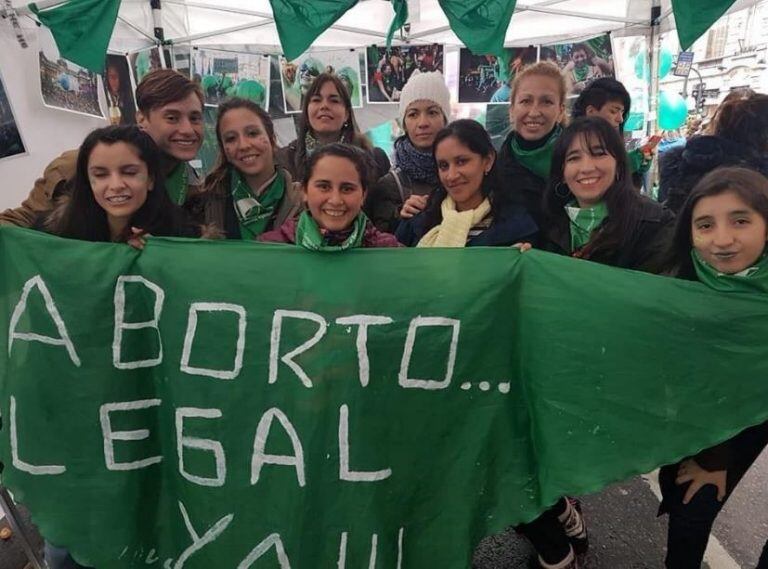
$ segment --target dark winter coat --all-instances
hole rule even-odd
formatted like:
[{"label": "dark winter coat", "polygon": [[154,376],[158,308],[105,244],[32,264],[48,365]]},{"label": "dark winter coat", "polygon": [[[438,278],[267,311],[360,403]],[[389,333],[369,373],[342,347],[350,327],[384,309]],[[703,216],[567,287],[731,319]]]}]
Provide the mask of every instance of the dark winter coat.
[{"label": "dark winter coat", "polygon": [[757,170],[768,177],[768,156],[759,156],[755,151],[740,144],[718,136],[696,136],[688,140],[685,146],[673,148],[661,154],[659,163],[660,177],[659,200],[675,213],[679,212],[688,195],[699,180],[711,171],[720,166],[741,166]]},{"label": "dark winter coat", "polygon": [[394,233],[400,222],[400,211],[405,201],[412,195],[429,195],[436,189],[437,185],[411,180],[405,172],[398,168],[392,168],[387,174],[380,178],[369,191],[364,208],[365,213],[378,229],[390,233]]},{"label": "dark winter coat", "polygon": [[521,164],[511,150],[511,141],[515,134],[513,130],[503,142],[497,158],[497,165],[499,178],[506,189],[512,193],[514,201],[525,208],[539,227],[543,226],[544,217],[543,210],[543,195],[548,180],[539,177]]},{"label": "dark winter coat", "polygon": [[[302,182],[304,164],[298,164],[296,159],[298,147],[297,139],[286,146],[279,148],[275,154],[275,160],[278,166],[288,171],[295,181]],[[387,155],[382,149],[375,147],[369,150],[360,143],[355,145],[370,152],[371,157],[375,164],[375,172],[373,172],[371,178],[377,180],[386,174],[390,169],[391,164]]]},{"label": "dark winter coat", "polygon": [[[518,205],[510,205],[502,211],[497,213],[492,219],[490,227],[468,240],[466,247],[479,246],[510,246],[516,243],[533,241],[537,238],[538,227],[528,213]],[[405,246],[415,247],[421,239],[431,228],[426,228],[426,216],[423,212],[411,218],[401,221],[396,232],[397,240]]]},{"label": "dark winter coat", "polygon": [[[654,273],[661,272],[667,246],[674,230],[674,215],[665,207],[647,198],[642,197],[639,226],[628,245],[621,250],[610,253],[598,251],[596,255],[590,255],[587,248],[582,258],[610,266]],[[566,214],[548,222],[542,231],[543,249],[563,255],[571,255],[570,223]]]},{"label": "dark winter coat", "polygon": [[[298,222],[297,218],[289,218],[283,225],[276,229],[266,232],[259,236],[258,241],[267,242],[291,244],[296,244],[296,230]],[[400,247],[401,245],[393,235],[379,231],[369,220],[366,225],[363,237],[362,248]]]}]

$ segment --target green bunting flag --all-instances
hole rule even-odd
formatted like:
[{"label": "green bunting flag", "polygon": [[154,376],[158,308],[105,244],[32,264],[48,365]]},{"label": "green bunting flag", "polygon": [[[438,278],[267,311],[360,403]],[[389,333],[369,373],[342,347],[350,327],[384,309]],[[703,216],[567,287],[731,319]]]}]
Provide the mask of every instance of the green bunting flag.
[{"label": "green bunting flag", "polygon": [[503,49],[506,33],[516,5],[516,0],[439,0],[439,3],[447,17],[452,30],[470,51],[475,55],[488,54],[500,54]]},{"label": "green bunting flag", "polygon": [[357,3],[357,0],[270,0],[276,25],[285,57],[289,60],[293,60],[303,53],[313,42],[320,35],[353,6]]},{"label": "green bunting flag", "polygon": [[583,494],[699,451],[768,418],[768,299],[761,293],[718,293],[701,284],[617,269],[538,251],[523,253],[511,248],[425,249],[355,249],[331,256],[297,247],[240,241],[198,241],[152,238],[142,252],[121,244],[80,242],[18,228],[0,228],[0,451],[4,484],[28,507],[42,534],[54,544],[68,548],[79,563],[101,569],[134,567],[237,568],[383,567],[465,569],[481,536],[534,517],[564,494]]},{"label": "green bunting flag", "polygon": [[120,6],[120,0],[71,0],[49,9],[40,10],[35,3],[29,4],[29,8],[37,16],[41,23],[51,30],[61,56],[62,57],[95,73],[103,73],[106,53],[115,24]]},{"label": "green bunting flag", "polygon": [[735,2],[735,0],[672,0],[672,4],[678,35],[682,50],[688,50],[698,38],[704,34]]},{"label": "green bunting flag", "polygon": [[391,0],[395,15],[388,31],[386,42],[387,49],[391,46],[393,36],[396,31],[404,26],[408,19],[408,7],[407,0]]}]

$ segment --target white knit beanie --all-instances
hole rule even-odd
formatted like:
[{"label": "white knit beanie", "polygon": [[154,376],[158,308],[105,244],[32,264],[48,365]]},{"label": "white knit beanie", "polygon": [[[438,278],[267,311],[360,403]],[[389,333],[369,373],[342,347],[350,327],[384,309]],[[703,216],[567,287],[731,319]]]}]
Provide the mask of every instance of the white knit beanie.
[{"label": "white knit beanie", "polygon": [[415,70],[403,88],[401,92],[399,103],[399,113],[401,120],[401,124],[404,124],[404,119],[407,108],[413,102],[419,100],[428,100],[437,103],[441,108],[445,116],[447,122],[449,122],[451,117],[450,94],[441,73],[437,71],[433,72],[422,72]]}]

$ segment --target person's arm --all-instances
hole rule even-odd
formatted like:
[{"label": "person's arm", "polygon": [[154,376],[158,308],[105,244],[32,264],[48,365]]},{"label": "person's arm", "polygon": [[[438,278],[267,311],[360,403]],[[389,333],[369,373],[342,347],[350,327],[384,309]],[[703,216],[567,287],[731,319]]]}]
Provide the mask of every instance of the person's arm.
[{"label": "person's arm", "polygon": [[53,200],[61,191],[66,182],[73,178],[75,173],[78,150],[71,150],[62,154],[47,166],[42,177],[36,180],[33,188],[28,196],[19,207],[6,210],[0,214],[0,225],[13,225],[21,227],[33,227],[39,217],[53,209]]}]

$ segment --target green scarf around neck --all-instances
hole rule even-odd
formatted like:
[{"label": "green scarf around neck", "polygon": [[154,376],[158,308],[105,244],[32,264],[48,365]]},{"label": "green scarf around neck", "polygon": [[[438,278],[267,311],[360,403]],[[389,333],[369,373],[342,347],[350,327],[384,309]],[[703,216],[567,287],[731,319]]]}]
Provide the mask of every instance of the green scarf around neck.
[{"label": "green scarf around neck", "polygon": [[313,219],[308,211],[303,211],[299,217],[297,225],[295,238],[296,244],[310,250],[329,252],[336,252],[348,249],[361,247],[368,219],[365,214],[361,211],[355,219],[350,235],[341,243],[337,245],[330,245],[326,244],[326,239],[316,221]]},{"label": "green scarf around neck", "polygon": [[515,135],[511,136],[510,146],[512,153],[524,167],[540,178],[546,180],[549,176],[550,169],[554,147],[562,131],[562,127],[557,124],[544,145],[534,150],[526,150],[522,149]]},{"label": "green scarf around neck", "polygon": [[238,218],[242,240],[252,240],[265,232],[277,209],[285,193],[285,180],[279,171],[266,189],[257,199],[241,174],[235,168],[229,167],[230,187],[234,208]]},{"label": "green scarf around neck", "polygon": [[569,222],[571,242],[571,251],[577,251],[584,247],[589,241],[594,231],[598,229],[608,215],[607,207],[603,201],[593,207],[585,208],[579,208],[577,202],[571,202],[565,208],[569,218]]},{"label": "green scarf around neck", "polygon": [[698,280],[713,289],[722,292],[768,292],[768,255],[764,252],[756,264],[738,273],[732,274],[721,273],[702,259],[696,250],[692,248],[691,256]]},{"label": "green scarf around neck", "polygon": [[167,193],[172,201],[178,205],[183,205],[186,200],[188,189],[188,166],[186,162],[179,162],[173,169],[165,179],[165,185]]}]

